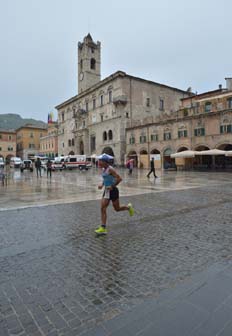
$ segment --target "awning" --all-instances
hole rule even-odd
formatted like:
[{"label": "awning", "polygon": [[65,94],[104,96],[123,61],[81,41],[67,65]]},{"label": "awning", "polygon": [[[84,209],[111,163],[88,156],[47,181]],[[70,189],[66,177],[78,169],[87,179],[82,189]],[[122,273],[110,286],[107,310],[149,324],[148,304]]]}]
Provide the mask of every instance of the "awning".
[{"label": "awning", "polygon": [[220,155],[225,155],[226,151],[217,149],[210,149],[212,150],[208,150],[198,151],[200,152],[196,151],[195,150],[195,155],[207,155],[211,156]]},{"label": "awning", "polygon": [[225,151],[225,156],[230,157],[232,156],[232,151]]},{"label": "awning", "polygon": [[195,157],[195,153],[197,152],[190,150],[187,150],[179,152],[172,154],[171,153],[171,158],[193,158]]}]

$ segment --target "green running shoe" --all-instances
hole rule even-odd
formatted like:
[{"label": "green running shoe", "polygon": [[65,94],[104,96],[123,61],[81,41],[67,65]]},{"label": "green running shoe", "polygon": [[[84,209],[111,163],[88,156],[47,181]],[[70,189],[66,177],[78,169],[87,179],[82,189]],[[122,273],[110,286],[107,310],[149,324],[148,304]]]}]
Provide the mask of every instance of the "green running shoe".
[{"label": "green running shoe", "polygon": [[107,229],[105,227],[101,226],[99,228],[95,230],[95,233],[99,235],[106,235],[107,233]]},{"label": "green running shoe", "polygon": [[129,210],[128,208],[130,216],[133,216],[134,214],[134,209],[131,203],[128,203]]}]

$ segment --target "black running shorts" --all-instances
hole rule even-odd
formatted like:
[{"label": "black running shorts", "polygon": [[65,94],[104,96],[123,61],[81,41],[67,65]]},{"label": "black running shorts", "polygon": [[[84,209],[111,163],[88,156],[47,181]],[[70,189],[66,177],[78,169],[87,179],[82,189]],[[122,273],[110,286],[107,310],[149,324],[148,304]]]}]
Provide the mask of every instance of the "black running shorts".
[{"label": "black running shorts", "polygon": [[117,187],[113,187],[113,189],[111,190],[107,190],[105,189],[103,194],[103,198],[108,199],[112,201],[116,201],[119,197],[119,191]]}]

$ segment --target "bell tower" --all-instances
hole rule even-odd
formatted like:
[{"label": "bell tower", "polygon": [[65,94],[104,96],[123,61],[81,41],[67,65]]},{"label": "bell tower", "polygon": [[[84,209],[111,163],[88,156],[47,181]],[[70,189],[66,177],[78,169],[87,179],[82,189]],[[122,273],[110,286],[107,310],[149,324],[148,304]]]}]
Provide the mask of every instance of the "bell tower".
[{"label": "bell tower", "polygon": [[78,94],[84,91],[100,81],[101,79],[101,44],[98,40],[96,44],[92,38],[90,34],[88,34],[83,41],[78,43]]}]

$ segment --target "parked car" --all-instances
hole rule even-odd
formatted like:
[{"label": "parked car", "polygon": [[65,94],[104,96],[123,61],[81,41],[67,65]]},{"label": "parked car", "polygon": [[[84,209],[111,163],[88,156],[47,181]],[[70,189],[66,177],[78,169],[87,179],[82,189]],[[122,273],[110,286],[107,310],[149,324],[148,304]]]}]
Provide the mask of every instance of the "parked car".
[{"label": "parked car", "polygon": [[29,171],[33,172],[33,164],[31,160],[23,160],[23,162],[21,164],[20,169],[22,173],[24,170],[31,170]]},{"label": "parked car", "polygon": [[10,167],[13,168],[20,168],[22,162],[21,158],[17,157],[12,157],[10,160]]},{"label": "parked car", "polygon": [[4,168],[4,164],[5,166],[3,158],[1,156],[0,158],[0,168]]}]

